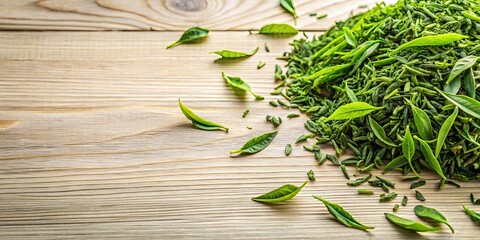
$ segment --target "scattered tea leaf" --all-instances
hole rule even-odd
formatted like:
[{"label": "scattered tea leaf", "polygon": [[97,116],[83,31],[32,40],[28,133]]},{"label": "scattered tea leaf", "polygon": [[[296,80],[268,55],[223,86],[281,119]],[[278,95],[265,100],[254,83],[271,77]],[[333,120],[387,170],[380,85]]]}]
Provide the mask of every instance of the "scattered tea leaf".
[{"label": "scattered tea leaf", "polygon": [[210,131],[213,130],[224,130],[228,132],[228,128],[225,127],[219,124],[208,121],[200,117],[194,113],[187,107],[182,103],[180,99],[178,99],[179,105],[181,110],[187,119],[191,120],[193,125],[198,128],[204,130]]},{"label": "scattered tea leaf", "polygon": [[298,32],[299,31],[295,28],[287,24],[269,24],[260,28],[259,33],[260,34],[273,36],[278,37],[289,37],[297,34]]},{"label": "scattered tea leaf", "polygon": [[309,181],[305,181],[301,186],[297,186],[289,184],[280,187],[276,189],[262,195],[252,198],[253,201],[261,202],[266,203],[270,203],[274,204],[284,202],[289,200],[295,197],[307,183]]},{"label": "scattered tea leaf", "polygon": [[197,27],[192,27],[184,32],[180,39],[177,41],[172,43],[166,47],[168,49],[177,45],[184,43],[189,42],[207,37],[209,30],[203,28]]},{"label": "scattered tea leaf", "polygon": [[445,217],[437,210],[433,208],[426,207],[422,205],[417,205],[414,209],[415,214],[418,216],[422,218],[424,218],[437,222],[446,224],[451,230],[453,234],[455,232],[451,225],[450,225]]},{"label": "scattered tea leaf", "polygon": [[317,195],[313,195],[314,198],[320,200],[327,208],[327,209],[333,217],[341,223],[348,227],[353,228],[355,228],[363,230],[374,229],[374,227],[364,225],[359,222],[349,213],[342,207],[336,203],[330,202]]},{"label": "scattered tea leaf", "polygon": [[273,140],[277,134],[279,132],[275,131],[272,131],[274,132],[268,132],[261,135],[253,138],[248,141],[239,149],[230,151],[230,154],[243,153],[250,153],[250,154],[259,152],[266,148]]},{"label": "scattered tea leaf", "polygon": [[439,227],[431,227],[419,222],[400,217],[396,215],[388,213],[384,213],[384,214],[389,221],[396,225],[405,229],[410,230],[416,232],[423,232],[436,231],[440,229]]},{"label": "scattered tea leaf", "polygon": [[249,85],[240,78],[238,77],[229,76],[222,72],[222,76],[227,83],[232,87],[236,89],[249,92],[258,100],[263,100],[264,98],[264,97],[254,93]]}]

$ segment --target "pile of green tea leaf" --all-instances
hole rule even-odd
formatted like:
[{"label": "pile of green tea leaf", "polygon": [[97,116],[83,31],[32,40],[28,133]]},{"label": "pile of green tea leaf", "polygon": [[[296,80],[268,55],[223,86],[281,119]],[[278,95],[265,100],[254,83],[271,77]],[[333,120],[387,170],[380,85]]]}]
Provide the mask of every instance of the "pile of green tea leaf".
[{"label": "pile of green tea leaf", "polygon": [[285,54],[288,64],[287,76],[291,79],[285,90],[286,97],[311,117],[304,125],[317,136],[317,144],[332,143],[338,155],[349,149],[355,156],[345,160],[339,165],[353,165],[360,169],[380,168],[385,171],[402,168],[405,173],[412,171],[417,174],[423,169],[430,169],[438,173],[444,184],[449,178],[464,181],[480,178],[480,143],[478,139],[480,131],[480,107],[478,87],[480,68],[478,61],[480,54],[480,2],[475,0],[433,0],[427,1],[401,0],[397,4],[389,6],[381,4],[363,14],[338,23],[324,34],[311,40],[303,39],[293,41],[293,51]]}]

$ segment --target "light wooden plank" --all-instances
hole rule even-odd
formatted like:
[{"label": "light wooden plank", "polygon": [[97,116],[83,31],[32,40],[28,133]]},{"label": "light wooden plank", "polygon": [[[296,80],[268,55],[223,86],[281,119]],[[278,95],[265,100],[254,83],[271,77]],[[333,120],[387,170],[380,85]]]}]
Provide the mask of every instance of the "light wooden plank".
[{"label": "light wooden plank", "polygon": [[[408,183],[398,182],[396,190],[400,196],[391,203],[378,203],[379,188],[374,196],[358,196],[355,188],[348,187],[339,169],[328,163],[318,167],[311,155],[296,145],[290,158],[283,155],[284,146],[306,131],[303,127],[304,118],[286,119],[288,113],[294,112],[268,106],[268,100],[278,98],[268,94],[275,84],[272,78],[275,58],[288,50],[291,39],[273,39],[241,32],[215,32],[203,43],[182,45],[166,51],[165,46],[178,37],[178,33],[140,32],[87,32],[57,33],[5,32],[0,35],[0,193],[0,239],[142,239],[316,239],[320,238],[363,239],[449,239],[453,236],[445,226],[439,233],[412,234],[392,226],[383,216],[406,194],[410,199],[408,206],[400,208],[399,215],[416,219],[411,209],[418,204]],[[462,212],[461,205],[468,204],[470,191],[478,194],[478,182],[462,183],[463,188],[459,189],[448,186],[441,192],[435,190],[436,176],[424,172],[429,185],[420,188],[427,200],[424,204],[441,210],[456,230],[455,239],[475,239],[479,227]],[[227,151],[238,147],[251,137],[274,129],[264,119],[266,114],[275,114],[284,118],[277,137],[269,147],[260,153],[250,156],[231,158]],[[318,181],[309,184],[295,199],[285,204],[270,206],[252,202],[250,198],[287,183],[299,184],[306,180],[306,171],[314,169]],[[342,205],[361,221],[377,228],[368,232],[347,228],[334,221],[322,204],[310,196],[315,193]],[[177,97],[200,115],[230,127],[230,132],[207,132],[192,128],[177,107]],[[243,77],[257,92],[266,96],[265,101],[256,101],[248,95],[243,99],[236,97],[220,77],[222,71]],[[273,52],[267,53],[262,49],[252,58],[234,62],[213,63],[215,56],[207,53],[221,49],[250,50],[267,42]],[[403,176],[390,172],[386,177],[396,181]],[[263,69],[257,71],[256,66],[261,59],[268,63]],[[247,118],[240,117],[245,109],[252,109]],[[253,126],[253,130],[246,129],[247,124]]]},{"label": "light wooden plank", "polygon": [[[199,25],[214,30],[243,30],[258,29],[265,24],[274,23],[285,23],[294,24],[292,16],[279,6],[278,0],[252,1],[232,0],[136,0],[22,0],[18,1],[0,1],[0,29],[17,30],[184,30],[190,27]],[[324,0],[320,1],[306,0],[294,1],[299,16],[297,28],[304,30],[323,30],[329,28],[335,21],[346,19],[350,14],[362,11],[358,6],[366,4],[373,7],[378,0]],[[319,21],[314,17],[310,17],[309,13],[329,14],[327,18]],[[388,4],[396,0],[386,0]]]}]

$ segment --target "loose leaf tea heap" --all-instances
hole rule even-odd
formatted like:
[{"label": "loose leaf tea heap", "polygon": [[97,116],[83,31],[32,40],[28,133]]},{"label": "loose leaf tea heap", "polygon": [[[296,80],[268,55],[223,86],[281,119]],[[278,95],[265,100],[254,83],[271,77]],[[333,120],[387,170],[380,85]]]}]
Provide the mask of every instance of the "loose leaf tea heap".
[{"label": "loose leaf tea heap", "polygon": [[288,61],[286,74],[290,79],[285,90],[286,96],[311,118],[304,125],[317,136],[318,144],[331,143],[342,151],[351,150],[358,160],[357,170],[370,169],[373,165],[385,171],[402,168],[405,174],[412,171],[416,174],[423,168],[433,170],[443,179],[459,179],[463,180],[480,179],[480,143],[478,139],[480,131],[480,105],[476,81],[480,78],[480,18],[476,13],[480,11],[479,1],[467,0],[450,1],[436,0],[423,1],[401,0],[392,5],[379,4],[368,12],[337,23],[323,35],[307,39],[300,39],[293,42],[293,50],[284,56]]}]

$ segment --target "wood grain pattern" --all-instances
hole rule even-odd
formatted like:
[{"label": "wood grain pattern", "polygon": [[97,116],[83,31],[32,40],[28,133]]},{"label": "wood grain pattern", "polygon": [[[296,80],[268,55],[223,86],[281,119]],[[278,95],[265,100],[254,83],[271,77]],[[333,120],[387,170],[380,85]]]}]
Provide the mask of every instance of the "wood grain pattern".
[{"label": "wood grain pattern", "polygon": [[[383,216],[406,194],[410,199],[409,204],[398,211],[401,216],[414,218],[413,207],[418,204],[408,183],[397,183],[398,198],[388,203],[378,203],[379,188],[374,196],[358,196],[355,188],[348,187],[339,169],[328,163],[318,167],[310,154],[296,144],[291,157],[284,157],[283,147],[307,131],[303,127],[304,118],[286,119],[286,115],[297,111],[271,107],[267,101],[278,98],[268,94],[274,85],[273,72],[276,57],[288,50],[291,39],[273,39],[241,32],[214,32],[201,44],[186,44],[167,50],[164,46],[178,38],[179,33],[157,32],[3,32],[0,36],[0,158],[0,239],[292,239],[311,239],[340,237],[344,239],[475,239],[479,227],[461,211],[461,204],[469,204],[469,192],[478,193],[478,182],[463,183],[461,189],[448,186],[441,192],[435,190],[436,176],[425,172],[428,184],[420,189],[428,200],[424,203],[443,212],[457,232],[453,236],[445,226],[439,233],[415,234],[403,231],[390,224]],[[284,118],[277,137],[267,149],[255,155],[231,158],[227,152],[240,146],[251,137],[273,129],[264,119],[266,114],[275,114]],[[307,179],[306,173],[310,168],[315,171],[318,181],[308,184],[296,198],[286,204],[272,206],[255,203],[249,199],[286,183],[299,184]],[[347,228],[334,221],[320,202],[312,198],[313,193],[342,205],[363,223],[375,226],[375,230],[367,232]],[[206,132],[193,128],[178,109],[177,97],[201,116],[229,126],[230,132]],[[243,77],[255,91],[268,97],[263,101],[256,101],[249,95],[239,99],[221,79],[221,71]],[[251,58],[233,62],[213,62],[216,57],[208,52],[223,49],[248,51],[265,43],[269,45],[272,52],[266,53],[263,49]],[[257,70],[256,66],[260,58],[268,63],[263,69]],[[386,177],[396,181],[403,176],[390,172]],[[245,109],[252,109],[247,118],[240,117]]]},{"label": "wood grain pattern", "polygon": [[[258,29],[265,24],[274,23],[288,23],[293,25],[293,18],[279,6],[278,0],[252,1],[236,0],[85,0],[21,0],[17,1],[0,1],[0,29],[15,30],[184,30],[193,26],[200,26],[215,30],[243,30]],[[350,14],[362,11],[358,6],[366,4],[374,7],[376,0],[324,0],[320,1],[304,0],[294,1],[296,6],[299,18],[297,28],[304,30],[325,30],[337,21],[346,18]],[[320,21],[313,17],[308,16],[313,12],[321,14],[326,13],[328,17]],[[396,0],[387,0],[386,3],[392,3]]]}]

